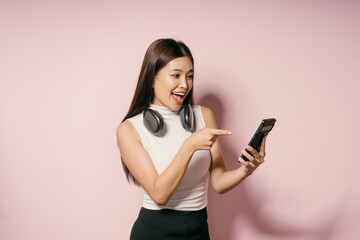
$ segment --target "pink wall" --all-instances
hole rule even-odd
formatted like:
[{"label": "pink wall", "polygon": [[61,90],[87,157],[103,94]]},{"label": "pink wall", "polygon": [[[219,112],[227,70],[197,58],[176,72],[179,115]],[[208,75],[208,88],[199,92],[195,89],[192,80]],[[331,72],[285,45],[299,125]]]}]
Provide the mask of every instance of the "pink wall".
[{"label": "pink wall", "polygon": [[227,166],[231,169],[237,167],[237,158],[262,118],[276,117],[279,121],[268,139],[266,163],[252,176],[230,193],[219,196],[210,190],[208,210],[211,236],[216,240],[264,240],[360,239],[360,197],[358,186],[360,181],[358,147],[360,135],[359,119],[360,61],[360,5],[358,1],[181,1],[174,2],[166,1],[92,1],[73,3],[69,1],[19,1],[1,0],[0,5],[0,240],[95,240],[102,239],[111,240],[128,239],[130,229],[141,205],[142,190],[125,182],[116,145],[115,130],[128,108],[135,86],[142,59],[148,45],[159,37],[171,37],[182,40],[192,49],[196,64],[195,97],[197,103],[213,108],[221,127],[232,130],[233,136],[221,138]]}]

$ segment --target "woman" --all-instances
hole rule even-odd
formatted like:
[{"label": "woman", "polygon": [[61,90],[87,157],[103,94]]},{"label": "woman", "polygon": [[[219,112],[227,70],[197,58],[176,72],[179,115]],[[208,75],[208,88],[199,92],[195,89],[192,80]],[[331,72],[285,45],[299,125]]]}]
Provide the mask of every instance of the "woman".
[{"label": "woman", "polygon": [[230,171],[226,170],[219,142],[218,136],[231,134],[230,131],[218,129],[213,112],[205,107],[193,105],[193,89],[194,61],[190,50],[184,43],[170,39],[160,39],[153,42],[149,47],[144,58],[134,96],[129,110],[123,121],[117,129],[117,138],[124,169],[127,179],[143,187],[144,191],[144,197],[143,204],[138,217],[132,228],[130,239],[152,239],[156,240],[167,239],[209,239],[206,208],[207,202],[207,179],[210,174],[212,186],[217,193],[225,193],[237,185],[254,171],[264,161],[265,153],[265,137],[262,143],[260,153],[249,146],[245,147],[253,156],[243,150],[242,152],[250,161],[239,160],[243,165],[237,169]]}]

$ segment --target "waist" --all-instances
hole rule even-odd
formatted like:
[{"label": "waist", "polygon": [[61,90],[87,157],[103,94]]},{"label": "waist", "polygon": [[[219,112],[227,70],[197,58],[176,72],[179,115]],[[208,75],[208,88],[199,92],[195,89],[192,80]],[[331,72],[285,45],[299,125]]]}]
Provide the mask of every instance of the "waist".
[{"label": "waist", "polygon": [[182,211],[182,210],[167,209],[155,210],[149,209],[142,207],[140,211],[139,216],[146,217],[146,216],[150,216],[156,218],[163,218],[161,219],[167,218],[171,219],[175,218],[187,220],[188,219],[201,219],[206,220],[207,218],[207,211],[206,207],[203,208],[199,210],[190,211],[186,210]]}]

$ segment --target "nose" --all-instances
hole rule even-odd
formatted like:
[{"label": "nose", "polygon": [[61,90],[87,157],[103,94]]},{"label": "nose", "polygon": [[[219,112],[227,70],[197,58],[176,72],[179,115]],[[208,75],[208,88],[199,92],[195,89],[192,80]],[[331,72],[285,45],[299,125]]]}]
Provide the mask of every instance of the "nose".
[{"label": "nose", "polygon": [[188,87],[188,83],[186,77],[182,77],[180,80],[179,84],[179,88],[180,87],[184,89],[187,89]]}]

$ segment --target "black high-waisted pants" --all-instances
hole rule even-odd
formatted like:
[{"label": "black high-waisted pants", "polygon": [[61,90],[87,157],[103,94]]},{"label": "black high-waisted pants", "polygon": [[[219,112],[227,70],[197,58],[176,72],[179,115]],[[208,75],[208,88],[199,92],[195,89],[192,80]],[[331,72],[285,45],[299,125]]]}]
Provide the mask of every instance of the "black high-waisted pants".
[{"label": "black high-waisted pants", "polygon": [[208,229],[207,216],[206,208],[196,211],[180,211],[167,209],[159,210],[152,210],[141,208],[139,215],[133,226],[130,237],[130,240],[210,240]]}]

